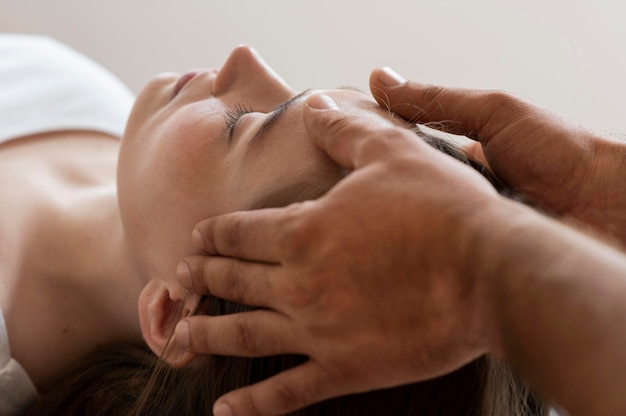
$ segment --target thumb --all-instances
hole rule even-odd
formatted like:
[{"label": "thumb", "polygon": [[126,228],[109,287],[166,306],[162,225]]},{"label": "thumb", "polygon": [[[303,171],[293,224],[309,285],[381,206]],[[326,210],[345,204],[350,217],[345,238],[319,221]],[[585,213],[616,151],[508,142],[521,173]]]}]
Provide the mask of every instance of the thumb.
[{"label": "thumb", "polygon": [[337,107],[336,103],[329,97],[325,95],[313,95],[307,99],[304,111],[304,122],[308,135],[317,146],[324,151],[336,162],[345,168],[353,170],[361,168],[383,158],[387,155],[401,151],[400,143],[416,143],[414,134],[406,129],[395,127],[384,127],[371,121],[352,115],[347,114]]},{"label": "thumb", "polygon": [[406,81],[392,70],[386,67],[375,69],[370,75],[370,88],[374,97],[380,105],[396,113],[411,122],[418,123],[445,123],[445,132],[464,135],[479,140],[484,144],[511,124],[528,114],[531,109],[529,104],[509,94],[499,91],[452,88]]}]

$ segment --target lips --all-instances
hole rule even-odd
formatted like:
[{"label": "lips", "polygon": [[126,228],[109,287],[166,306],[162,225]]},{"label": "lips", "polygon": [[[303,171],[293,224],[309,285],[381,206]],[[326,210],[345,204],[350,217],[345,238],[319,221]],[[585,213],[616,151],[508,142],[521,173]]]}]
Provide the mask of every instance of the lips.
[{"label": "lips", "polygon": [[174,88],[173,96],[179,95],[178,94],[188,82],[192,80],[199,72],[198,70],[192,70],[182,75],[178,80]]}]

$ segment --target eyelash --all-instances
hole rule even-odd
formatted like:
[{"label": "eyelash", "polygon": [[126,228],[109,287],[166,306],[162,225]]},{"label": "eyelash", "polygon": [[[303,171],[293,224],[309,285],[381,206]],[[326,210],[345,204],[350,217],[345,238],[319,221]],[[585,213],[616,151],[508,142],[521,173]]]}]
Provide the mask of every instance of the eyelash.
[{"label": "eyelash", "polygon": [[240,118],[245,115],[253,112],[253,110],[241,104],[236,104],[233,108],[227,109],[224,116],[226,127],[229,136],[232,136],[235,127]]}]

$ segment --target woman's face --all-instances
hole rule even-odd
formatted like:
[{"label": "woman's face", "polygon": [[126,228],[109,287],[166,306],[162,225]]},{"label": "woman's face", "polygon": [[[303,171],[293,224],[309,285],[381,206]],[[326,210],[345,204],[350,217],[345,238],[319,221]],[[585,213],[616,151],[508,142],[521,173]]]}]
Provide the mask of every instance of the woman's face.
[{"label": "woman's face", "polygon": [[[140,94],[132,110],[121,145],[118,172],[119,204],[127,239],[148,278],[174,280],[176,264],[180,258],[194,252],[190,237],[194,224],[209,217],[249,207],[269,194],[279,192],[286,201],[297,199],[300,190],[311,185],[331,185],[341,177],[341,170],[307,138],[302,119],[304,100],[312,92],[300,93],[293,90],[264,63],[255,51],[247,47],[238,47],[231,54],[221,69],[198,70],[184,74],[163,74],[150,81]],[[349,89],[325,90],[344,110],[389,124],[389,118],[368,95]]]}]

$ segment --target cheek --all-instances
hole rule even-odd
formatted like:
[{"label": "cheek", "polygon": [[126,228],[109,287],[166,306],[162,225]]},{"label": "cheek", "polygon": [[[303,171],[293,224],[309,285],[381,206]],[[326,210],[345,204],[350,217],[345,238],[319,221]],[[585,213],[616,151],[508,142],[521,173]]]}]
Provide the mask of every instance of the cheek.
[{"label": "cheek", "polygon": [[179,74],[164,73],[155,77],[146,84],[140,92],[136,99],[126,126],[126,131],[124,136],[135,136],[140,129],[154,118],[167,105],[170,100],[172,92],[171,88],[178,78]]},{"label": "cheek", "polygon": [[222,139],[224,124],[222,119],[216,117],[215,111],[210,111],[199,104],[192,104],[179,109],[172,114],[165,113],[148,124],[136,142],[135,159],[138,170],[151,176],[150,180],[155,182],[153,186],[160,188],[167,184],[176,186],[171,190],[177,190],[191,194],[192,190],[197,188],[197,183],[201,177],[209,174],[211,170],[219,167],[220,161],[225,155],[226,144]]},{"label": "cheek", "polygon": [[206,117],[197,112],[181,112],[176,116],[143,125],[134,140],[123,143],[120,158],[118,182],[119,186],[120,206],[125,224],[141,245],[152,251],[164,252],[170,249],[177,254],[183,248],[188,250],[190,246],[190,236],[192,228],[197,222],[224,210],[224,194],[228,186],[228,173],[227,144],[222,140],[223,120]]},{"label": "cheek", "polygon": [[188,222],[198,220],[199,215],[208,215],[220,208],[225,187],[228,182],[228,161],[224,147],[216,142],[221,138],[211,134],[210,127],[205,123],[178,124],[172,129],[165,130],[158,147],[153,156],[153,163],[150,167],[151,175],[152,201],[168,220]]},{"label": "cheek", "polygon": [[174,123],[164,130],[160,141],[159,150],[155,156],[156,161],[155,166],[159,176],[159,186],[164,192],[176,195],[178,205],[207,205],[207,198],[216,199],[227,186],[229,181],[229,168],[231,164],[229,157],[229,146],[222,135],[223,129],[223,123],[194,119],[187,123]]}]

